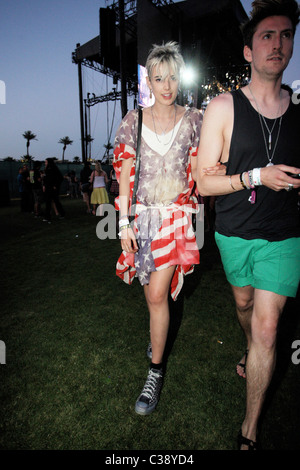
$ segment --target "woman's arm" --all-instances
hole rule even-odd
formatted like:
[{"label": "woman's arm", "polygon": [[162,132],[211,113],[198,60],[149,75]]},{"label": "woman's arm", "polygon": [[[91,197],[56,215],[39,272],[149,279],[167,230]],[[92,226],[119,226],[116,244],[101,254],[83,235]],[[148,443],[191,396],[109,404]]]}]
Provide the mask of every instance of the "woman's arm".
[{"label": "woman's arm", "polygon": [[[122,166],[120,175],[119,186],[119,193],[120,215],[120,221],[125,219],[128,215],[129,210],[130,188],[130,175],[133,162],[133,158],[129,158],[122,161]],[[121,230],[121,245],[123,250],[130,253],[135,253],[138,249],[138,247],[135,236],[131,228],[126,228]]]}]

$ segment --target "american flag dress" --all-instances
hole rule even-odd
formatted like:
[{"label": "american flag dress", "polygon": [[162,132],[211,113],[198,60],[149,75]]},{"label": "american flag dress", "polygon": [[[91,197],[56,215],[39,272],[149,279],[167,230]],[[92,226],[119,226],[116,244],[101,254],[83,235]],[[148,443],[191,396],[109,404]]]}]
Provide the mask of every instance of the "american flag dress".
[{"label": "american flag dress", "polygon": [[[184,276],[194,271],[194,265],[200,263],[200,256],[192,223],[192,214],[197,212],[198,207],[196,189],[191,173],[191,156],[196,157],[199,143],[202,120],[202,114],[195,108],[187,108],[181,120],[176,134],[170,148],[162,155],[155,151],[143,137],[142,130],[140,168],[135,217],[133,227],[139,248],[138,252],[134,254],[123,251],[118,259],[116,267],[116,274],[125,282],[129,284],[133,282],[134,277],[138,277],[141,285],[148,284],[151,272],[160,270],[176,265],[171,284],[171,297],[176,300],[184,282]],[[130,110],[123,119],[116,134],[115,140],[113,165],[119,182],[123,159],[133,158],[133,163],[130,175],[130,205],[132,198],[135,174],[135,153],[137,137],[138,117],[138,110]],[[119,208],[119,197],[115,201],[117,211]]]}]

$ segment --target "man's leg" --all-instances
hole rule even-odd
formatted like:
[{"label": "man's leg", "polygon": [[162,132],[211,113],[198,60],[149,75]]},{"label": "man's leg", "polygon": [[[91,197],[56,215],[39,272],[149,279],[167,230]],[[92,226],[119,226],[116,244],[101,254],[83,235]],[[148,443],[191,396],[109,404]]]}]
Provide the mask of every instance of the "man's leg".
[{"label": "man's leg", "polygon": [[[251,342],[251,326],[253,306],[254,288],[251,286],[240,287],[232,286],[232,289],[236,304],[236,308],[238,320],[245,334],[247,343],[247,350],[249,350]],[[245,372],[246,368],[246,355],[244,355],[241,360],[237,367],[237,374],[245,378],[246,376]]]},{"label": "man's leg", "polygon": [[276,343],[278,322],[286,301],[286,297],[267,291],[256,289],[254,293],[254,301],[251,325],[251,342],[247,362],[247,373],[246,377],[247,387],[247,397],[246,414],[245,419],[242,425],[242,435],[247,438],[256,442],[257,428],[258,423],[267,390],[273,374],[276,358]]}]

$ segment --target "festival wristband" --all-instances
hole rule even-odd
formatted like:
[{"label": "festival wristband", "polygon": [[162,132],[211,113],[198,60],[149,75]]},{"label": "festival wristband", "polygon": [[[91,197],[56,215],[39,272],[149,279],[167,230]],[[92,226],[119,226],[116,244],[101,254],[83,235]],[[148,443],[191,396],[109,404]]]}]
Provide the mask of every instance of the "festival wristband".
[{"label": "festival wristband", "polygon": [[127,216],[119,220],[119,226],[120,230],[123,226],[127,226],[129,224],[129,220]]},{"label": "festival wristband", "polygon": [[255,186],[259,186],[262,185],[260,177],[261,168],[254,168],[252,171],[253,178],[253,182]]},{"label": "festival wristband", "polygon": [[122,231],[126,229],[131,228],[131,225],[129,224],[127,225],[123,225],[125,226],[120,227],[120,233],[119,231],[118,235],[120,238],[121,236]]}]

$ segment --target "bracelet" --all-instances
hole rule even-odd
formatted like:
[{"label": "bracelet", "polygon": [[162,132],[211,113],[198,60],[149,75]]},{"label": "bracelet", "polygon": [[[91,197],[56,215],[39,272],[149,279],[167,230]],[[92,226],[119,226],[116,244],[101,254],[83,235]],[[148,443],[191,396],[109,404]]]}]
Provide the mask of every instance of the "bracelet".
[{"label": "bracelet", "polygon": [[129,224],[129,220],[127,216],[123,218],[124,219],[119,220],[119,228],[120,228]]},{"label": "bracelet", "polygon": [[241,173],[240,176],[240,180],[241,184],[244,189],[248,189],[247,188],[243,180],[243,173]]},{"label": "bracelet", "polygon": [[123,225],[120,227],[120,231],[125,230],[123,229],[131,228],[131,225],[129,224],[125,224],[127,225]]},{"label": "bracelet", "polygon": [[249,170],[251,171],[248,171],[248,175],[250,187],[252,189],[254,189],[255,186],[253,180],[253,170]]},{"label": "bracelet", "polygon": [[253,182],[255,186],[259,186],[262,185],[260,177],[261,169],[262,168],[255,168],[252,170],[253,178]]},{"label": "bracelet", "polygon": [[250,189],[251,187],[251,185],[248,185],[248,184],[246,180],[246,173],[248,172],[243,172],[242,177],[242,179],[246,187],[246,189]]},{"label": "bracelet", "polygon": [[240,176],[240,181],[242,185],[242,186],[244,189],[248,189],[244,181],[243,177],[244,173],[241,173]]},{"label": "bracelet", "polygon": [[229,175],[229,181],[231,188],[235,191],[237,190],[233,187],[231,179],[231,175]]},{"label": "bracelet", "polygon": [[120,233],[119,231],[118,235],[121,239],[121,232],[126,229],[131,228],[131,225],[129,224],[127,225],[123,225],[125,226],[120,227]]}]

